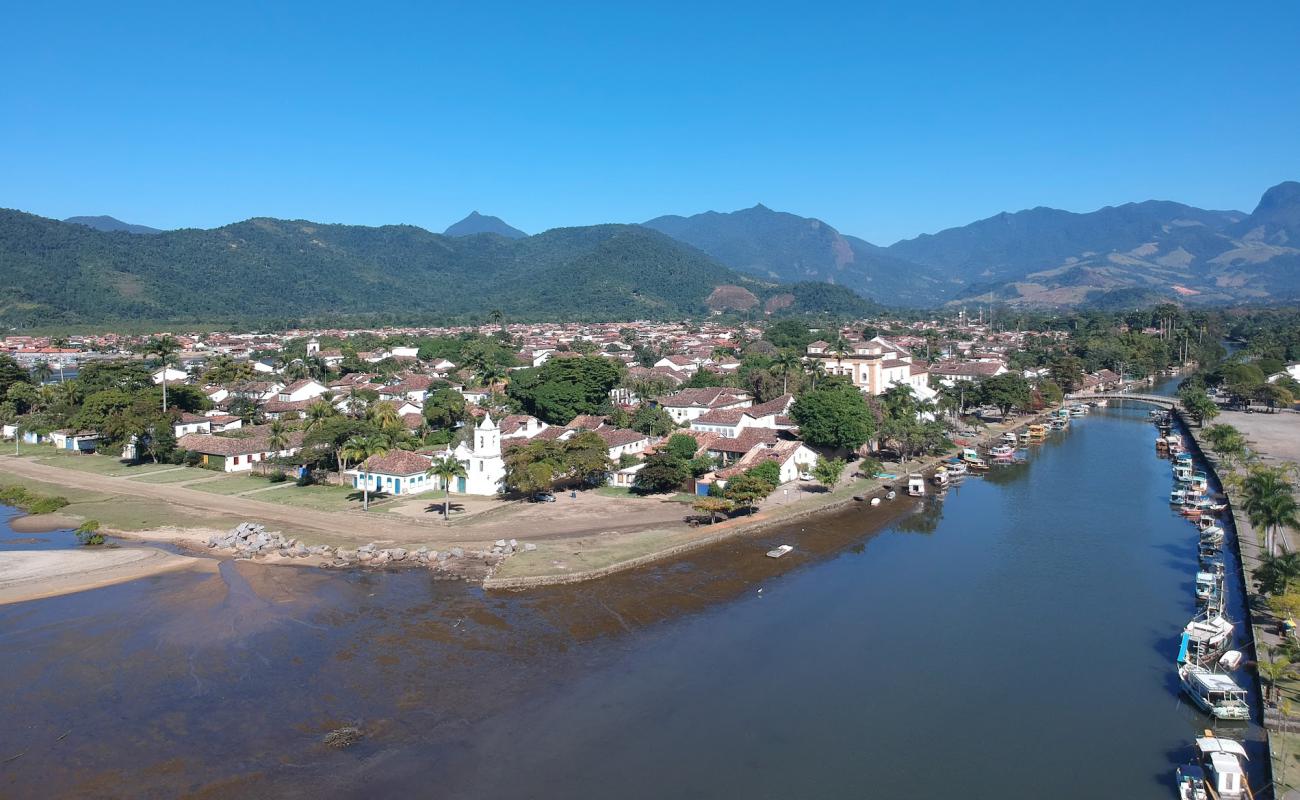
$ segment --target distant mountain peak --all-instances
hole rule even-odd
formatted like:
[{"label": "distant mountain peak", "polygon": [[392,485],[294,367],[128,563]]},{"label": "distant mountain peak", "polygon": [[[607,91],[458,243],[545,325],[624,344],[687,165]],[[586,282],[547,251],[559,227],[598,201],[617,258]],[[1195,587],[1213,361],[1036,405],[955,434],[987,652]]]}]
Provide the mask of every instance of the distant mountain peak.
[{"label": "distant mountain peak", "polygon": [[77,216],[66,218],[64,222],[86,226],[96,230],[108,232],[125,232],[135,234],[159,234],[162,230],[142,225],[127,223],[107,215],[99,215],[97,216]]},{"label": "distant mountain peak", "polygon": [[529,235],[524,232],[511,226],[498,217],[483,214],[475,210],[460,221],[450,226],[444,231],[444,235],[458,237],[489,233],[500,235],[509,238],[524,238]]},{"label": "distant mountain peak", "polygon": [[1270,215],[1282,210],[1290,210],[1300,206],[1300,182],[1294,181],[1285,181],[1266,190],[1254,212],[1254,215]]}]

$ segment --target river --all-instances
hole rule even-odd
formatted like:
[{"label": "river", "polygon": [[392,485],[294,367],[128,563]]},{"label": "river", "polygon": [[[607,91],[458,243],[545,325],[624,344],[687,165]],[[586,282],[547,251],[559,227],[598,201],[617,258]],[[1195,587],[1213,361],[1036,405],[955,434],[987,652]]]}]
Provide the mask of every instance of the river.
[{"label": "river", "polygon": [[[497,596],[418,572],[328,573],[224,561],[218,575],[173,573],[77,595],[0,607],[0,758],[0,792],[5,797],[105,796],[164,797],[206,790],[205,796],[520,798],[745,798],[935,797],[1170,798],[1173,771],[1209,720],[1180,698],[1173,666],[1180,630],[1194,612],[1195,530],[1168,507],[1169,465],[1154,455],[1154,432],[1142,407],[1096,411],[1032,450],[1029,463],[966,480],[942,498],[854,508],[801,527],[735,540],[679,561],[588,584]],[[325,731],[357,724],[367,738],[345,751],[321,745]],[[1256,763],[1264,757],[1255,727],[1225,725],[1221,729],[1249,738]],[[777,562],[762,553],[785,541],[797,550]],[[1242,619],[1240,581],[1233,572],[1233,618]]]}]

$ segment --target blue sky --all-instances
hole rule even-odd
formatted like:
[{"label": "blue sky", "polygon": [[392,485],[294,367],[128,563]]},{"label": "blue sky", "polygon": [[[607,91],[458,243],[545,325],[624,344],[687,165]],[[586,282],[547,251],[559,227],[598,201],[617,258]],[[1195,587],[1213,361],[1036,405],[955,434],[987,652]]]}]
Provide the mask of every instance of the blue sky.
[{"label": "blue sky", "polygon": [[306,3],[11,4],[0,52],[0,204],[54,217],[104,213],[158,227],[211,227],[257,215],[364,224],[409,223],[439,230],[475,208],[528,230],[765,205],[823,219],[842,230],[882,244],[1006,211],[1044,204],[1078,211],[1149,197],[1249,211],[1267,187],[1300,176],[1300,4],[1292,2],[942,3],[556,3]]}]

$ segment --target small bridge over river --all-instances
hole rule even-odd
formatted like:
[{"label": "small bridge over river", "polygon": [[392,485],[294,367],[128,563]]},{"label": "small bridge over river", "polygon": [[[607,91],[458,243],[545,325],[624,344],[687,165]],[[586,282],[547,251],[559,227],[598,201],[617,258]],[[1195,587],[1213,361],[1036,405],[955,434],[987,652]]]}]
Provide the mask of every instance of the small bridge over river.
[{"label": "small bridge over river", "polygon": [[1116,401],[1142,403],[1152,405],[1156,405],[1169,410],[1176,410],[1181,411],[1181,407],[1176,397],[1145,394],[1118,392],[1101,392],[1097,393],[1083,393],[1070,395],[1067,400],[1086,401],[1101,399],[1106,399],[1110,404]]}]

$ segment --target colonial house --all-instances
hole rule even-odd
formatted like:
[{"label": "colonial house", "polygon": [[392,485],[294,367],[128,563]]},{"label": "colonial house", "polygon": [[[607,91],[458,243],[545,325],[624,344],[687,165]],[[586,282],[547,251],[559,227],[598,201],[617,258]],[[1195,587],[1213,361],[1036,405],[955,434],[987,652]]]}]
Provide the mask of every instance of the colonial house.
[{"label": "colonial house", "polygon": [[531,415],[518,414],[505,417],[500,423],[500,435],[503,440],[520,438],[530,439],[536,436],[549,427],[546,423]]},{"label": "colonial house", "polygon": [[761,428],[787,430],[793,429],[796,425],[788,416],[788,411],[793,402],[793,395],[786,394],[767,403],[741,408],[712,410],[691,421],[691,430],[707,433],[713,433],[726,438],[736,438],[746,428]]},{"label": "colonial house", "polygon": [[221,414],[207,415],[210,425],[210,433],[218,433],[242,428],[243,422],[242,418],[238,416]]},{"label": "colonial house", "polygon": [[827,374],[847,376],[864,394],[879,395],[896,385],[908,385],[922,399],[931,399],[937,394],[928,386],[929,372],[924,364],[914,363],[912,353],[906,348],[879,337],[868,340],[849,343],[848,351],[843,353],[833,352],[827,341],[812,342],[807,349],[808,357],[821,362]]},{"label": "colonial house", "polygon": [[369,491],[395,495],[410,495],[441,487],[439,478],[425,475],[432,461],[428,455],[401,450],[394,450],[382,456],[372,456],[346,473],[351,476],[352,486],[359,490],[368,487]]},{"label": "colonial house", "polygon": [[410,375],[400,383],[383,387],[380,391],[380,399],[391,400],[408,400],[418,403],[423,403],[426,398],[433,383],[433,377],[422,375]]},{"label": "colonial house", "polygon": [[780,440],[769,444],[760,444],[755,446],[729,468],[717,471],[717,478],[724,482],[735,476],[769,461],[778,464],[780,471],[779,483],[784,484],[798,479],[800,475],[811,472],[818,460],[818,455],[799,440]]},{"label": "colonial house", "polygon": [[328,387],[312,379],[302,379],[280,389],[278,393],[278,399],[282,402],[300,402],[314,399],[329,391]]},{"label": "colonial house", "polygon": [[737,389],[718,387],[711,388],[685,389],[670,395],[656,398],[655,402],[661,408],[678,424],[689,422],[711,411],[744,408],[753,404],[752,395]]},{"label": "colonial house", "polygon": [[968,362],[947,361],[934,364],[929,367],[930,373],[946,386],[953,386],[960,382],[973,382],[986,378],[1004,374],[1009,371],[1003,363],[992,361]]},{"label": "colonial house", "polygon": [[645,462],[640,462],[621,469],[616,470],[609,475],[608,485],[624,488],[630,488],[634,485],[637,473],[645,466]]},{"label": "colonial house", "polygon": [[692,374],[698,371],[701,365],[693,358],[683,355],[672,355],[662,358],[653,365],[654,367],[670,369],[676,372]]},{"label": "colonial house", "polygon": [[622,455],[636,455],[642,453],[651,443],[650,437],[637,431],[609,426],[603,426],[592,431],[603,439],[608,449],[608,457],[613,461],[618,462]]},{"label": "colonial house", "polygon": [[212,417],[183,412],[178,420],[173,423],[174,436],[178,439],[186,434],[195,433],[212,433]]},{"label": "colonial house", "polygon": [[201,454],[201,463],[203,467],[226,472],[250,471],[256,463],[279,457],[290,456],[300,451],[304,434],[301,430],[286,433],[286,443],[282,449],[273,450],[269,443],[269,432],[265,427],[245,429],[254,433],[240,437],[198,433],[187,434],[179,439],[178,446],[183,449]]}]

